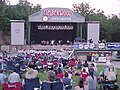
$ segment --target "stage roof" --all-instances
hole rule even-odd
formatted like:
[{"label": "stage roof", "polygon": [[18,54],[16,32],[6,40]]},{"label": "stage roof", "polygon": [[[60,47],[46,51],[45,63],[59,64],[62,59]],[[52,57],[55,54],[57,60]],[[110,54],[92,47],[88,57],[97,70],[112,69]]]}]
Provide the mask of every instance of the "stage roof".
[{"label": "stage roof", "polygon": [[64,22],[79,23],[84,23],[85,21],[85,17],[83,17],[83,16],[79,14],[74,12],[71,10],[67,8],[46,8],[42,9],[39,11],[29,16],[29,22]]}]

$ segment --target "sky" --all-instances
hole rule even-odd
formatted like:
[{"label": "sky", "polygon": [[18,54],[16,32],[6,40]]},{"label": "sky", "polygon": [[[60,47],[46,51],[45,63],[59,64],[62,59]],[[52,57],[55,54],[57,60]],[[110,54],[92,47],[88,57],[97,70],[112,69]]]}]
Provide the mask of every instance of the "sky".
[{"label": "sky", "polygon": [[[32,3],[34,5],[39,4],[43,7],[41,8],[56,7],[67,8],[72,9],[73,8],[72,5],[75,4],[85,3],[89,3],[90,7],[93,8],[99,9],[104,11],[104,14],[107,16],[113,14],[118,15],[119,18],[120,16],[119,12],[120,14],[120,0],[27,0],[27,1]],[[10,0],[10,2],[12,5],[16,5],[17,4],[19,0]]]}]

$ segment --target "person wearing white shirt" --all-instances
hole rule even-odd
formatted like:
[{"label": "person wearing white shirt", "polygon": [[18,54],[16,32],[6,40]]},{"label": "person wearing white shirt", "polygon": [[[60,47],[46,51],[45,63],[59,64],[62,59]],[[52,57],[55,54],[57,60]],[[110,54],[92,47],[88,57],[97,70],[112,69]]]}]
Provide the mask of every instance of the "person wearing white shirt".
[{"label": "person wearing white shirt", "polygon": [[5,79],[8,77],[3,73],[3,70],[0,70],[0,84],[3,85],[1,84],[5,83]]},{"label": "person wearing white shirt", "polygon": [[15,70],[13,70],[13,71],[8,77],[8,81],[9,83],[13,83],[20,82],[20,75],[19,74],[15,72]]}]

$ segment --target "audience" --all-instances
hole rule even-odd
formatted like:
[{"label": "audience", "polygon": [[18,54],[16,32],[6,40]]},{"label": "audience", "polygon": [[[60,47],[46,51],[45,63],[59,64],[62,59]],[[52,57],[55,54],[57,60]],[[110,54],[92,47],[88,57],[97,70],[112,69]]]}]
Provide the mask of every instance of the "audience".
[{"label": "audience", "polygon": [[[43,81],[43,83],[45,82],[49,83],[58,82],[62,83],[65,86],[69,85],[71,89],[72,88],[72,84],[74,81],[72,79],[75,74],[76,76],[75,72],[77,71],[75,67],[78,66],[77,68],[81,70],[81,73],[78,72],[78,73],[80,77],[78,81],[78,85],[76,86],[75,86],[74,90],[96,90],[97,78],[96,76],[95,78],[95,70],[97,73],[97,68],[94,62],[94,60],[90,66],[87,61],[87,59],[83,64],[82,66],[82,62],[80,60],[77,64],[76,62],[73,58],[71,61],[73,63],[67,63],[69,67],[68,68],[69,71],[65,71],[63,66],[63,62],[58,62],[58,63],[55,69],[53,66],[52,68],[48,68],[47,70],[47,66],[50,66],[49,65],[49,62],[48,65],[46,63],[46,69],[43,69],[43,70],[47,71],[46,76],[46,80]],[[41,54],[37,52],[38,53],[36,56],[36,54],[32,52],[27,56],[21,55],[21,59],[25,58],[27,59],[23,59],[27,61],[28,61],[26,65],[27,67],[28,65],[28,69],[25,75],[25,79],[24,77],[23,81],[23,85],[25,85],[25,81],[24,80],[26,80],[30,79],[30,80],[38,77],[38,72],[35,67],[35,64],[36,63],[37,63],[36,65],[39,66],[40,66],[41,63],[44,67],[44,64],[41,62],[44,61],[53,60],[52,58],[54,57],[51,53],[47,54],[48,53],[43,54],[43,53]],[[13,69],[11,74],[9,75],[8,80],[9,83],[13,83],[20,82],[20,63],[19,65],[15,64],[15,69]],[[2,85],[5,81],[4,79],[8,78],[7,77],[7,76],[3,74],[1,70],[0,71],[0,82]],[[34,63],[30,63],[33,62],[34,62]],[[13,61],[15,61],[14,59]],[[50,63],[52,63],[51,61]],[[83,66],[83,68],[81,67]],[[16,71],[17,69],[17,73]]]}]

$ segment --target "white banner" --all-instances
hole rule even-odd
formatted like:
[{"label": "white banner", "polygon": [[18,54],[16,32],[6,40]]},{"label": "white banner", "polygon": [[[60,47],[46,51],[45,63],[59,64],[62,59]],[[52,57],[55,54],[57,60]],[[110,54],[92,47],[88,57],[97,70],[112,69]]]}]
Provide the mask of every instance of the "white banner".
[{"label": "white banner", "polygon": [[11,20],[11,45],[24,45],[24,20]]}]

